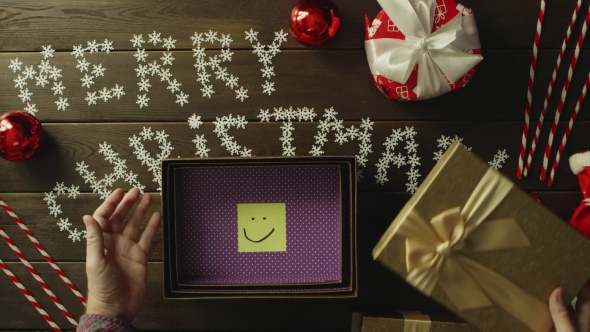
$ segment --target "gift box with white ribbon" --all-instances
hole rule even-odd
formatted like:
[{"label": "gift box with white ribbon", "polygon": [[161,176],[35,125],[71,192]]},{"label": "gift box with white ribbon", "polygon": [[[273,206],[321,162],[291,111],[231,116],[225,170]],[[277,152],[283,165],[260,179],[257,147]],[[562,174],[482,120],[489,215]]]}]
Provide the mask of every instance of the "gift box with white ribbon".
[{"label": "gift box with white ribbon", "polygon": [[406,100],[417,100],[433,98],[464,86],[470,81],[478,64],[483,58],[474,16],[471,10],[451,0],[377,0],[383,9],[370,24],[366,17],[366,35],[365,48],[375,86],[391,99]]}]

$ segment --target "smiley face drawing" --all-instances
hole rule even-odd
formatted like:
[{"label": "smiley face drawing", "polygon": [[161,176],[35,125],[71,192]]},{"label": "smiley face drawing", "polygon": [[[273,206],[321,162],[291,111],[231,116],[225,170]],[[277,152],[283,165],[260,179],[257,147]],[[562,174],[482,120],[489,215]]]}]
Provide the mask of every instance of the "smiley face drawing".
[{"label": "smiley face drawing", "polygon": [[286,207],[285,203],[237,203],[238,227],[238,252],[282,252],[286,251]]}]

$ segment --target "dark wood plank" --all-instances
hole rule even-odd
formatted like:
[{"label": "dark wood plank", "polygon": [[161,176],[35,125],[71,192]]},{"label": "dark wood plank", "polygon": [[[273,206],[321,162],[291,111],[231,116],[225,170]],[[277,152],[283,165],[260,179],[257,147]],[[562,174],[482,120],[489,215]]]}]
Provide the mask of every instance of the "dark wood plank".
[{"label": "dark wood plank", "polygon": [[[264,330],[337,330],[344,331],[350,328],[350,319],[352,311],[374,312],[393,312],[403,310],[444,311],[441,307],[415,290],[394,274],[375,262],[360,262],[359,267],[360,290],[358,299],[333,299],[295,300],[291,299],[255,300],[164,300],[162,296],[162,284],[163,272],[162,263],[149,263],[147,296],[142,310],[134,322],[139,329],[241,330],[259,331]],[[2,277],[0,283],[4,293],[0,300],[3,309],[0,313],[0,325],[6,329],[47,329],[47,325],[34,309],[12,284],[8,278]],[[77,318],[83,311],[83,307],[46,263],[33,263],[34,267],[58,296],[66,308]],[[20,263],[7,263],[9,267],[60,326],[69,329],[69,324]],[[84,263],[60,263],[60,266],[72,281],[82,292],[86,292]]]},{"label": "dark wood plank", "polygon": [[[63,70],[61,80],[66,88],[63,93],[70,106],[65,111],[58,111],[55,102],[60,98],[52,92],[53,80],[44,87],[35,85],[35,80],[27,80],[27,89],[32,92],[31,101],[23,102],[18,96],[20,92],[14,81],[22,72],[14,73],[7,65],[17,57],[27,66],[36,66],[44,59],[39,53],[0,53],[0,73],[5,78],[0,81],[0,109],[24,109],[28,103],[35,104],[41,121],[46,122],[175,121],[182,121],[195,112],[208,121],[227,113],[240,114],[250,120],[256,120],[260,110],[276,107],[311,107],[319,111],[333,106],[344,120],[359,120],[364,117],[380,120],[515,120],[523,121],[526,97],[526,83],[529,75],[530,55],[529,50],[489,50],[484,52],[484,58],[472,80],[466,87],[431,100],[403,102],[389,100],[373,85],[364,50],[330,51],[283,50],[273,61],[276,76],[272,78],[276,91],[270,96],[263,94],[261,85],[265,83],[256,55],[244,50],[235,52],[232,62],[224,63],[230,74],[240,77],[239,82],[248,91],[249,97],[242,102],[236,98],[236,93],[215,77],[213,71],[209,70],[215,92],[211,98],[203,97],[192,53],[188,51],[173,52],[175,59],[170,71],[181,84],[182,91],[189,95],[187,104],[181,107],[176,101],[176,96],[167,89],[168,85],[157,76],[147,76],[152,86],[147,94],[149,105],[142,108],[136,102],[140,93],[138,84],[140,80],[135,71],[138,65],[133,52],[87,54],[85,58],[94,65],[102,63],[106,69],[104,77],[97,77],[90,89],[81,86],[82,73],[76,68],[77,60],[68,53],[58,53],[49,63]],[[540,51],[537,71],[532,118],[538,118],[558,51]],[[582,51],[564,109],[566,114],[572,111],[590,67],[590,56]],[[121,99],[97,100],[96,105],[89,105],[85,99],[88,92],[96,92],[104,88],[111,89],[116,84],[124,87],[125,94]],[[566,71],[561,70],[546,119],[552,120]],[[590,103],[585,103],[580,112],[580,119],[590,119]],[[163,52],[149,52],[147,62],[159,61]],[[564,65],[568,65],[570,52],[566,52]]]},{"label": "dark wood plank", "polygon": [[[129,137],[139,134],[145,126],[154,130],[164,130],[170,135],[169,140],[174,148],[170,157],[195,157],[195,146],[192,140],[196,134],[203,134],[208,141],[209,157],[222,157],[231,156],[214,133],[214,124],[206,123],[198,130],[191,130],[186,123],[167,123],[163,124],[147,123],[111,123],[107,124],[45,124],[46,140],[38,155],[25,162],[17,163],[0,160],[0,166],[11,178],[0,183],[0,192],[45,192],[51,190],[57,181],[79,186],[82,191],[91,190],[76,171],[76,163],[84,161],[89,167],[89,171],[94,171],[99,179],[114,169],[98,151],[100,143],[107,142],[119,154],[119,158],[126,159],[128,168],[138,174],[138,178],[148,191],[156,191],[158,185],[153,181],[153,174],[137,159],[129,145]],[[376,184],[374,178],[377,173],[376,165],[385,149],[383,144],[394,129],[412,126],[417,131],[416,140],[421,164],[418,168],[421,175],[419,183],[434,165],[434,152],[439,150],[437,141],[442,135],[462,137],[465,144],[486,161],[491,161],[497,151],[506,149],[509,156],[501,171],[525,190],[545,190],[578,191],[579,187],[576,177],[570,171],[566,160],[571,154],[587,149],[587,133],[590,129],[590,121],[580,121],[571,135],[569,143],[566,147],[552,189],[538,179],[543,154],[539,151],[533,160],[530,177],[519,180],[515,178],[521,131],[521,121],[501,122],[438,122],[434,124],[426,122],[383,122],[375,123],[371,141],[374,152],[368,155],[367,168],[363,171],[366,176],[359,183],[360,191],[391,191],[404,192],[406,188],[408,166],[390,168],[387,173],[390,180],[383,185]],[[250,148],[254,156],[282,156],[280,123],[274,122],[269,123],[249,122],[245,130],[232,128],[229,132],[239,144]],[[317,123],[294,123],[293,137],[297,155],[308,155],[314,143],[314,136],[317,132]],[[334,134],[330,133],[324,150],[327,155],[356,155],[359,151],[358,141],[339,144],[334,142]],[[145,147],[155,157],[159,150],[155,142],[148,142]],[[543,132],[539,146],[544,147],[548,126]],[[345,122],[346,127],[353,125],[358,128],[359,122]],[[564,130],[566,123],[562,123],[558,131],[558,136]],[[119,180],[114,186],[127,186],[123,180]],[[395,153],[402,152],[404,148],[400,146]]]},{"label": "dark wood plank", "polygon": [[[80,0],[75,1],[53,0],[40,4],[32,0],[21,1],[7,1],[2,5],[0,28],[4,33],[0,46],[1,51],[41,50],[41,45],[50,44],[59,50],[71,50],[72,46],[84,43],[89,39],[101,40],[106,37],[114,41],[117,47],[131,48],[129,40],[134,33],[146,35],[156,29],[166,37],[171,35],[177,40],[177,48],[188,48],[192,46],[188,37],[195,31],[214,30],[232,35],[235,47],[250,47],[243,39],[244,31],[252,28],[258,30],[270,40],[272,32],[282,29],[289,31],[288,16],[296,1],[244,1],[237,4],[232,0],[183,1],[167,2],[134,0],[115,4],[105,0],[98,1]],[[488,1],[464,0],[463,4],[473,9],[477,19],[482,45],[486,48],[531,48],[536,25],[539,0],[521,0],[517,1],[501,0]],[[329,48],[362,48],[364,36],[364,14],[372,19],[380,9],[376,1],[365,1],[341,0],[337,4],[341,12],[342,21],[340,33]],[[541,47],[560,48],[576,0],[548,2]],[[302,48],[291,36],[287,46]]]},{"label": "dark wood plank", "polygon": [[[1,196],[6,202],[20,217],[54,260],[64,262],[80,262],[85,260],[85,241],[73,242],[67,238],[67,231],[60,231],[56,224],[58,219],[48,215],[48,209],[42,200],[44,195],[28,193],[26,194],[2,194]],[[409,193],[388,193],[360,192],[358,198],[357,231],[359,251],[358,258],[362,261],[372,261],[371,252],[376,243],[400,210],[411,196]],[[59,217],[66,218],[73,224],[72,228],[85,229],[80,217],[86,214],[91,214],[101,202],[98,194],[83,194],[75,200],[67,198],[59,201],[62,206],[63,214]],[[569,220],[574,209],[583,198],[580,192],[535,192],[542,198],[548,209],[565,220]],[[0,213],[0,226],[10,237],[30,262],[44,262],[44,259],[21,230],[8,215]],[[163,259],[162,234],[160,230],[153,245],[148,260],[161,262]],[[6,262],[19,262],[8,246],[0,244],[0,259]],[[152,193],[153,203],[149,213],[153,211],[161,211],[160,194]]]}]

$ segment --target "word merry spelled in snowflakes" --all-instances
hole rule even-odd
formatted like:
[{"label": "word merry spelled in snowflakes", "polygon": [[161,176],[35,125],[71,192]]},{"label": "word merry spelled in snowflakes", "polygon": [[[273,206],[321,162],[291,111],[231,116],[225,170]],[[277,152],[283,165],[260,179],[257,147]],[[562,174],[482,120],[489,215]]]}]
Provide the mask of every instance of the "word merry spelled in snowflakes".
[{"label": "word merry spelled in snowflakes", "polygon": [[[236,93],[236,99],[243,102],[248,96],[248,89],[239,84],[239,77],[232,74],[221,64],[232,61],[233,53],[229,47],[233,41],[229,34],[220,34],[211,30],[205,33],[195,33],[190,38],[195,46],[192,50],[198,77],[196,81],[202,84],[202,97],[211,98],[215,91],[211,79],[212,75]],[[136,103],[139,108],[148,107],[150,99],[148,95],[152,86],[150,79],[156,76],[167,85],[166,89],[176,96],[176,101],[181,107],[188,103],[189,95],[180,89],[182,85],[169,71],[175,59],[170,49],[175,49],[176,40],[171,37],[162,38],[160,33],[155,31],[148,35],[148,44],[159,45],[165,50],[161,57],[150,62],[144,47],[145,41],[142,34],[134,35],[130,41],[136,51],[133,55],[137,61],[136,74],[139,80]],[[18,96],[25,105],[24,111],[34,114],[38,112],[36,105],[31,102],[33,94],[28,87],[29,81],[34,81],[36,86],[43,88],[52,84],[51,89],[58,100],[54,101],[58,111],[65,111],[70,105],[64,94],[66,88],[60,79],[62,70],[50,63],[55,51],[49,46],[41,46],[43,59],[39,65],[23,66],[23,62],[16,58],[10,60],[9,68],[18,75],[14,80],[16,88],[19,92]],[[81,45],[73,46],[72,54],[77,62],[76,68],[80,71],[81,86],[87,89],[85,100],[89,106],[96,105],[99,100],[106,102],[114,98],[118,99],[126,95],[124,86],[116,85],[94,89],[95,81],[100,77],[104,77],[106,69],[102,63],[93,63],[84,55],[102,52],[109,53],[114,50],[113,42],[106,39],[103,43],[88,40],[86,48]],[[275,83],[270,80],[275,74],[272,61],[280,51],[280,46],[287,41],[287,34],[282,30],[277,32],[271,45],[263,45],[258,40],[258,32],[251,29],[245,32],[245,39],[252,44],[253,52],[263,66],[261,70],[262,77],[266,81],[261,85],[263,94],[271,95],[275,90]],[[205,44],[215,45],[217,42],[221,47],[221,53],[207,58]]]}]

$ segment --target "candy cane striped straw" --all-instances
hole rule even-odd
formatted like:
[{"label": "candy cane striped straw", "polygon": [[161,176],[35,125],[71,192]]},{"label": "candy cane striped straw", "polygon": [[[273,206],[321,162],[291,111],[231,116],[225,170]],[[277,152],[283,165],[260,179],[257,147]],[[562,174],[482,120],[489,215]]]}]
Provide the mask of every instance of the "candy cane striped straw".
[{"label": "candy cane striped straw", "polygon": [[79,292],[75,286],[69,279],[61,269],[55,263],[51,257],[47,253],[42,246],[38,241],[33,235],[28,228],[3,200],[0,197],[0,205],[12,218],[23,231],[49,264],[81,302],[86,306],[86,301],[83,295]]},{"label": "candy cane striped straw", "polygon": [[546,0],[541,0],[538,16],[537,27],[533,47],[533,52],[531,61],[530,74],[528,82],[527,98],[523,134],[521,142],[519,158],[519,162],[517,170],[517,177],[522,178],[524,158],[526,153],[527,142],[529,127],[530,113],[532,101],[532,96],[537,56],[538,50],[538,46],[541,34],[544,15]]},{"label": "candy cane striped straw", "polygon": [[77,327],[77,323],[71,315],[55,295],[49,288],[37,272],[28,261],[0,226],[0,235],[10,247],[14,253],[20,260],[24,264],[26,268],[30,273],[36,280],[46,293],[63,314],[76,329]]},{"label": "candy cane striped straw", "polygon": [[579,97],[575,108],[565,133],[563,137],[556,155],[556,158],[552,166],[551,173],[548,181],[548,185],[551,186],[553,182],[554,176],[560,160],[561,155],[566,144],[571,131],[580,109],[582,103],[585,98],[586,93],[590,85],[590,74],[586,80],[585,84]]},{"label": "candy cane striped straw", "polygon": [[29,301],[46,321],[53,329],[53,330],[57,332],[61,332],[61,330],[58,326],[47,313],[37,301],[30,293],[13,273],[9,270],[8,266],[4,264],[4,263],[0,258],[0,267],[14,284]]},{"label": "candy cane striped straw", "polygon": [[580,36],[579,36],[574,53],[562,91],[561,95],[556,112],[549,137],[546,147],[543,162],[540,179],[545,180],[546,176],[549,156],[557,126],[562,112],[564,103],[570,84],[572,75],[577,63],[578,56],[587,31],[588,25],[590,21],[590,7],[587,12]]},{"label": "candy cane striped straw", "polygon": [[557,59],[545,98],[543,106],[538,123],[537,124],[535,133],[529,153],[528,158],[525,164],[524,169],[524,176],[526,177],[531,164],[532,158],[534,154],[540,134],[549,101],[556,78],[558,72],[560,67],[564,52],[569,41],[573,27],[582,4],[582,0],[578,0],[571,19],[564,39],[562,45],[560,52]]}]

